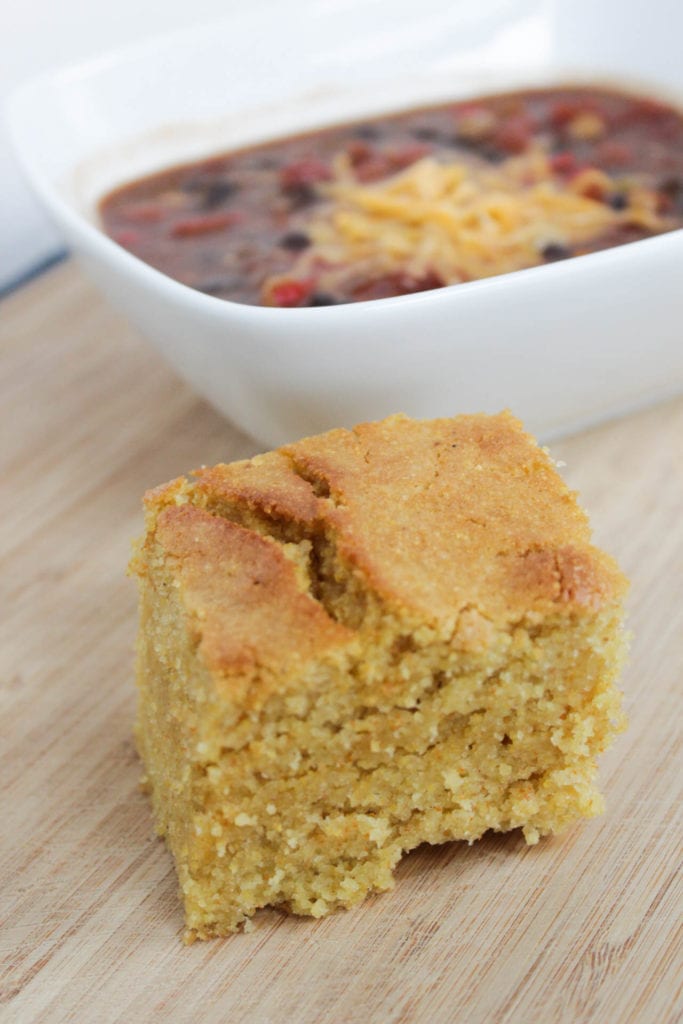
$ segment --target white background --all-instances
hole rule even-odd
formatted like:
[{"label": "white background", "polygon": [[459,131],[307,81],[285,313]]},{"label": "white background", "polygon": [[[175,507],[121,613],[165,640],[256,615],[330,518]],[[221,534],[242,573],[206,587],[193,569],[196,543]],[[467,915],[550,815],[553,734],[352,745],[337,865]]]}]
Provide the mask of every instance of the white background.
[{"label": "white background", "polygon": [[[79,61],[114,47],[164,31],[227,15],[244,7],[247,1],[251,9],[279,0],[163,0],[43,0],[0,0],[0,107],[14,86],[40,72],[52,67]],[[10,151],[4,123],[0,127],[0,289],[7,286],[42,260],[61,249],[61,240],[35,202]]]}]

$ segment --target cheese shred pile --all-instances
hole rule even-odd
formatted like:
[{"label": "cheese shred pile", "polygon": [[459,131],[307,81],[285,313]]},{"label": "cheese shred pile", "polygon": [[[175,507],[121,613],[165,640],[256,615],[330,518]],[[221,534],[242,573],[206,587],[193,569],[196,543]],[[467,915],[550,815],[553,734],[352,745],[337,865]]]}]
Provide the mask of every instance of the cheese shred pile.
[{"label": "cheese shred pile", "polygon": [[601,197],[615,193],[616,183],[600,170],[586,169],[567,182],[553,174],[549,158],[540,148],[496,165],[473,163],[443,163],[426,156],[396,175],[368,185],[357,182],[347,156],[335,160],[334,179],[325,188],[328,203],[307,226],[313,245],[301,255],[294,272],[303,276],[314,271],[326,287],[398,273],[419,280],[435,274],[445,285],[488,277],[540,264],[546,246],[559,245],[574,250],[624,224],[659,232],[667,226],[657,213],[654,193],[634,182],[629,188],[627,209],[615,209]]}]

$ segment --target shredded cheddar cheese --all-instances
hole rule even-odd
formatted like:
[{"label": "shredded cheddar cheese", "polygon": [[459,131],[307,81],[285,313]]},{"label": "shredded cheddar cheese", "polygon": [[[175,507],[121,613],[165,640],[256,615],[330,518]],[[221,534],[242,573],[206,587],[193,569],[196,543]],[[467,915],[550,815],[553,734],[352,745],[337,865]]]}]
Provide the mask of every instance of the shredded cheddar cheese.
[{"label": "shredded cheddar cheese", "polygon": [[338,282],[400,273],[418,280],[435,274],[445,285],[488,277],[539,264],[547,245],[580,246],[625,223],[658,232],[666,227],[651,192],[634,184],[629,190],[628,209],[618,210],[595,196],[609,195],[617,186],[607,175],[596,169],[585,170],[568,181],[553,174],[549,158],[540,148],[495,166],[480,161],[444,163],[426,156],[394,176],[369,184],[357,182],[347,156],[341,156],[334,163],[334,179],[324,188],[329,201],[307,228],[313,242],[296,263],[293,274],[302,278],[314,272],[324,286],[333,287]]}]

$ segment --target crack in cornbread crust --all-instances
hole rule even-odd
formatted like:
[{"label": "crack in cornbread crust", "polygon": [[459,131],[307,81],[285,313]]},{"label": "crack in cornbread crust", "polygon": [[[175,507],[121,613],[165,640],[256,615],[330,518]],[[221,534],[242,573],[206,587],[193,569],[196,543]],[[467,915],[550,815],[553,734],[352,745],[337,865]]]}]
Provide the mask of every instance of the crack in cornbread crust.
[{"label": "crack in cornbread crust", "polygon": [[198,471],[195,501],[230,517],[243,515],[251,528],[274,529],[279,537],[323,534],[347,572],[360,574],[365,589],[393,607],[400,606],[432,619],[450,620],[456,608],[469,604],[494,621],[506,622],[535,610],[545,611],[559,598],[577,606],[596,604],[622,586],[619,571],[610,559],[591,547],[588,520],[555,470],[551,460],[507,413],[497,417],[461,417],[455,420],[416,422],[397,417],[308,439],[251,461]]},{"label": "crack in cornbread crust", "polygon": [[417,423],[401,417],[313,438],[246,462],[199,471],[193,484],[181,479],[148,494],[148,535],[132,566],[141,578],[139,743],[150,780],[157,821],[176,858],[190,929],[202,937],[232,930],[258,907],[273,903],[316,916],[360,901],[370,890],[391,887],[391,870],[403,851],[423,842],[478,838],[486,829],[523,827],[529,841],[600,810],[594,759],[619,725],[619,696],[613,685],[623,647],[620,602],[625,583],[612,561],[590,546],[587,520],[545,455],[509,415]]}]

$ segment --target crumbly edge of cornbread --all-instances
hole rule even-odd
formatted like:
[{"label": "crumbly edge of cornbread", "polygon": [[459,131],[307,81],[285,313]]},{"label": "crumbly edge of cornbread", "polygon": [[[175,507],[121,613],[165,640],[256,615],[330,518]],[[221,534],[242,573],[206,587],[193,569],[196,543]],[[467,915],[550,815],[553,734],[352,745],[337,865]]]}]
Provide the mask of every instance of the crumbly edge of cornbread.
[{"label": "crumbly edge of cornbread", "polygon": [[[138,664],[139,702],[137,736],[148,779],[158,828],[174,854],[186,910],[188,935],[204,938],[233,931],[260,907],[273,904],[316,917],[358,903],[370,892],[391,888],[392,870],[402,853],[423,842],[472,841],[489,829],[502,831],[522,827],[529,843],[602,809],[595,785],[595,757],[623,724],[615,679],[625,652],[619,591],[596,607],[554,607],[502,623],[490,622],[477,607],[462,607],[447,629],[406,608],[394,606],[371,590],[335,546],[333,536],[316,534],[242,502],[226,503],[184,481],[177,481],[151,499],[147,538],[133,563],[142,587]],[[194,515],[199,530],[208,519],[233,520],[278,548],[294,569],[298,585],[343,628],[315,657],[283,665],[278,678],[262,684],[255,701],[253,685],[236,689],[234,679],[201,656],[201,630],[188,614],[187,597],[177,564],[157,538],[159,518],[169,514]]]}]

